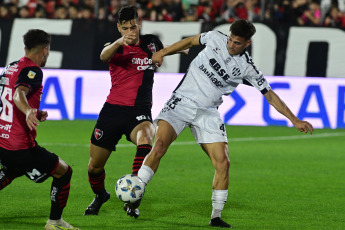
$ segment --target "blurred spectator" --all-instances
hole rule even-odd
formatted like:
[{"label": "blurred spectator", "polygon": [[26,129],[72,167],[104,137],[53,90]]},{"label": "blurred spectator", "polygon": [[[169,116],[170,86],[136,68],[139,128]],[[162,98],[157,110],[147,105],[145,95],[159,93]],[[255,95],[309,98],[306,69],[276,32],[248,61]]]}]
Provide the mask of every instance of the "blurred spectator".
[{"label": "blurred spectator", "polygon": [[345,15],[342,13],[340,11],[336,6],[332,6],[334,7],[331,7],[328,13],[326,14],[324,22],[324,26],[330,27],[345,28]]},{"label": "blurred spectator", "polygon": [[248,13],[243,0],[225,0],[223,4],[222,11],[222,16],[224,21],[230,23],[238,19],[248,19]]},{"label": "blurred spectator", "polygon": [[30,17],[29,8],[26,6],[22,6],[19,10],[19,17],[22,18],[28,18]]},{"label": "blurred spectator", "polygon": [[68,17],[71,19],[77,19],[79,17],[79,13],[77,5],[73,4],[70,4],[68,8]]},{"label": "blurred spectator", "polygon": [[55,10],[54,18],[57,19],[67,19],[68,17],[68,9],[63,5],[58,5]]},{"label": "blurred spectator", "polygon": [[36,18],[44,18],[48,17],[46,15],[45,9],[42,5],[38,4],[37,5],[35,9],[34,16]]},{"label": "blurred spectator", "polygon": [[94,17],[93,12],[93,8],[92,8],[88,6],[85,5],[81,7],[80,14],[80,18],[85,19],[93,19]]},{"label": "blurred spectator", "polygon": [[199,20],[203,22],[213,22],[214,20],[214,19],[211,14],[212,12],[212,1],[208,0],[200,0],[199,3],[197,11],[198,17]]},{"label": "blurred spectator", "polygon": [[345,11],[345,1],[343,0],[321,0],[320,6],[321,8],[322,15],[322,19],[324,19],[326,15],[326,13],[328,13],[332,7],[337,7],[340,12],[344,13]]},{"label": "blurred spectator", "polygon": [[[149,20],[152,21],[163,21],[164,19],[163,12],[162,0],[152,0],[149,5]],[[165,13],[167,13],[166,11]]]},{"label": "blurred spectator", "polygon": [[300,21],[300,25],[311,26],[319,26],[321,23],[321,14],[320,5],[318,1],[317,0],[313,0],[313,1],[309,3],[309,5],[308,9],[304,11],[301,17]]},{"label": "blurred spectator", "polygon": [[188,10],[185,11],[185,16],[184,20],[188,22],[189,21],[197,21],[197,19],[198,19],[196,6],[191,5]]},{"label": "blurred spectator", "polygon": [[18,8],[16,4],[11,2],[12,3],[8,3],[7,5],[10,12],[10,14],[12,18],[14,17],[18,17]]},{"label": "blurred spectator", "polygon": [[[249,21],[253,21],[255,22],[260,20],[260,14],[261,10],[260,5],[258,0],[246,0],[245,2],[245,6],[247,10],[248,14],[248,19]],[[276,2],[274,5],[279,8],[276,10],[280,11],[279,6]]]},{"label": "blurred spectator", "polygon": [[117,13],[122,6],[120,0],[110,0],[110,1],[108,20],[117,22],[117,17],[118,19]]},{"label": "blurred spectator", "polygon": [[8,6],[5,4],[1,4],[0,7],[0,19],[10,19],[11,17],[11,16]]}]

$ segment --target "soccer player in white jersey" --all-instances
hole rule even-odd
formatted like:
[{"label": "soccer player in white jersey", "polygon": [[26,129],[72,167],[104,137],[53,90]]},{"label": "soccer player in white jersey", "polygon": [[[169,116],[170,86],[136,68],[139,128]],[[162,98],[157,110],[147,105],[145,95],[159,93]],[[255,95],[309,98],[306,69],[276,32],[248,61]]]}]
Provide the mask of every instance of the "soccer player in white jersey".
[{"label": "soccer player in white jersey", "polygon": [[230,26],[230,35],[228,36],[217,31],[206,32],[182,40],[154,54],[152,60],[157,67],[161,66],[164,56],[195,46],[202,45],[206,46],[191,63],[188,71],[167,102],[154,122],[157,126],[155,141],[153,148],[146,158],[138,174],[145,184],[149,182],[158,168],[160,161],[170,145],[182,131],[185,127],[189,126],[198,143],[211,159],[215,169],[213,184],[211,220],[208,224],[212,226],[231,228],[232,227],[221,219],[221,212],[228,197],[229,173],[230,161],[228,155],[228,145],[225,127],[217,109],[222,102],[222,95],[230,95],[239,84],[250,84],[260,91],[274,108],[290,120],[299,131],[312,134],[313,126],[306,121],[299,120],[271,88],[261,72],[253,63],[246,49],[251,43],[251,38],[257,31],[251,22],[244,20],[237,20]]}]

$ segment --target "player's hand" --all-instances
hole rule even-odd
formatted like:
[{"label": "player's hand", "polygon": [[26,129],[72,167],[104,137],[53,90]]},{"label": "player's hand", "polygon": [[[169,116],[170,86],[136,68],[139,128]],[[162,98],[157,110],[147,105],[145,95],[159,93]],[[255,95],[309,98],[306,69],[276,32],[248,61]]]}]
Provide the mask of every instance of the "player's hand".
[{"label": "player's hand", "polygon": [[124,35],[120,38],[117,41],[119,45],[123,46],[123,45],[127,46],[133,43],[133,42],[136,38],[136,37],[135,33],[131,32],[128,33]]},{"label": "player's hand", "polygon": [[301,132],[306,133],[308,133],[309,130],[310,134],[312,134],[314,130],[312,125],[309,122],[305,121],[299,121],[295,124],[294,124],[297,129]]},{"label": "player's hand", "polygon": [[26,122],[30,130],[36,130],[36,126],[38,125],[37,114],[37,109],[33,108],[31,108],[26,111]]},{"label": "player's hand", "polygon": [[162,51],[157,51],[159,52],[154,53],[151,60],[152,60],[152,62],[155,67],[159,67],[161,66],[163,62],[163,58],[164,56],[162,55]]},{"label": "player's hand", "polygon": [[48,115],[47,111],[43,111],[39,110],[38,112],[37,119],[41,122],[45,121],[48,116]]}]

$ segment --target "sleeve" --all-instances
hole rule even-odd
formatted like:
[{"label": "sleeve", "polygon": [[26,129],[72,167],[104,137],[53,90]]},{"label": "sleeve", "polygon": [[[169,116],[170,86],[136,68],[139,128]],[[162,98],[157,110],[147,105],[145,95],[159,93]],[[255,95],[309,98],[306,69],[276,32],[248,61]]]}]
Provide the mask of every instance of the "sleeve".
[{"label": "sleeve", "polygon": [[211,38],[213,33],[214,33],[214,31],[211,31],[207,32],[201,33],[200,37],[199,42],[201,45],[205,45]]},{"label": "sleeve", "polygon": [[263,94],[266,94],[271,88],[269,84],[260,70],[258,69],[257,68],[252,61],[252,59],[249,59],[247,67],[244,74],[245,76],[243,80],[243,84],[249,85],[253,86]]},{"label": "sleeve", "polygon": [[43,77],[43,73],[41,69],[39,67],[35,66],[30,66],[32,67],[27,67],[22,69],[18,76],[18,79],[15,85],[15,89],[16,88],[21,85],[28,87],[31,90],[33,90],[41,86],[42,84]]},{"label": "sleeve", "polygon": [[153,35],[153,39],[156,46],[156,50],[158,51],[164,48],[164,46],[160,40],[157,36]]}]

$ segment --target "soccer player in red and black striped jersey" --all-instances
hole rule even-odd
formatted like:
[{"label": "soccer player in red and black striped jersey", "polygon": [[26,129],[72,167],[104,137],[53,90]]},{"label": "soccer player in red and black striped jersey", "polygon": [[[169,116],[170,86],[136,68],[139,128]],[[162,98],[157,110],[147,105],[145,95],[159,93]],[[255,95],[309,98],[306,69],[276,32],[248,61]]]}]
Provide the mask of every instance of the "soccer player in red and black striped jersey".
[{"label": "soccer player in red and black striped jersey", "polygon": [[[139,35],[141,25],[138,16],[136,7],[131,6],[129,7],[123,7],[118,13],[118,20],[117,27],[122,36],[114,42],[106,44],[101,53],[100,58],[104,63],[108,63],[111,79],[111,87],[110,92],[102,109],[91,136],[90,151],[90,159],[88,167],[89,182],[92,189],[95,194],[95,198],[85,211],[83,215],[97,215],[102,205],[110,198],[110,194],[106,190],[104,185],[105,173],[104,167],[112,151],[116,151],[116,146],[122,135],[126,135],[127,140],[138,146],[133,163],[132,174],[137,175],[139,169],[145,157],[151,150],[155,130],[153,125],[151,116],[153,80],[155,67],[152,63],[151,58],[153,54],[163,48],[163,45],[157,36],[153,35]],[[139,217],[139,209],[131,210],[126,207],[124,208],[129,216]]]},{"label": "soccer player in red and black striped jersey", "polygon": [[72,168],[55,154],[50,152],[44,148],[39,146],[35,140],[36,136],[36,127],[39,121],[45,121],[48,115],[46,111],[39,110],[41,96],[43,87],[42,84],[43,74],[40,67],[44,67],[49,55],[51,38],[49,34],[41,30],[30,30],[23,36],[25,47],[25,56],[18,61],[13,62],[6,67],[0,76],[0,181],[0,191],[11,183],[15,178],[25,175],[31,180],[37,183],[45,181],[48,177],[52,176],[53,180],[51,188],[51,206],[50,217],[45,226],[45,230],[52,229],[77,229],[62,219],[62,213],[69,196]]}]

